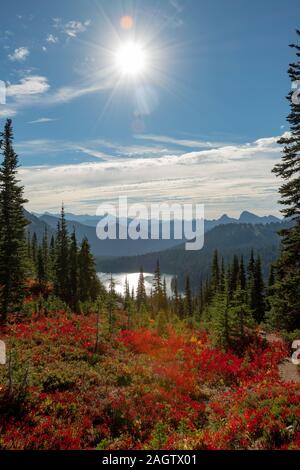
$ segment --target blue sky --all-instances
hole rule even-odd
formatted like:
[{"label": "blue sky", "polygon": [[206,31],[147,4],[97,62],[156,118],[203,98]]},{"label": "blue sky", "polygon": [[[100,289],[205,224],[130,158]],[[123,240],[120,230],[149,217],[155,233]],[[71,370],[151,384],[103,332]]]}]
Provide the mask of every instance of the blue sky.
[{"label": "blue sky", "polygon": [[[56,212],[63,199],[68,210],[79,213],[94,213],[99,202],[112,202],[120,193],[135,202],[160,200],[205,203],[208,217],[218,216],[225,212],[233,216],[245,209],[260,213],[278,213],[277,198],[278,182],[269,170],[281,156],[275,139],[287,130],[285,121],[288,105],[284,98],[291,87],[285,70],[294,55],[287,45],[294,41],[300,9],[299,1],[193,0],[135,1],[107,0],[54,0],[50,2],[13,0],[2,7],[0,21],[0,79],[7,83],[7,104],[0,106],[0,120],[4,123],[5,116],[13,118],[17,148],[22,166],[20,173],[29,201],[28,208],[37,211],[49,210]],[[143,45],[148,61],[144,76],[134,79],[120,77],[114,67],[114,53],[129,39]],[[119,22],[124,15],[131,15],[134,23],[130,30],[123,30]]]}]

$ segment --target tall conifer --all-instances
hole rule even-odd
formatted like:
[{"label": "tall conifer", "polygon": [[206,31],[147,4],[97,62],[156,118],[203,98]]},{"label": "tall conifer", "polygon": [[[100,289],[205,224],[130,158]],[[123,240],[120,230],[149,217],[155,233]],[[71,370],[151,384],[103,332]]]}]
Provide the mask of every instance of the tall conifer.
[{"label": "tall conifer", "polygon": [[23,187],[17,178],[18,161],[18,157],[13,148],[13,135],[12,122],[9,118],[4,126],[4,131],[1,135],[0,147],[3,154],[3,160],[0,169],[0,319],[1,323],[6,323],[7,315],[11,312],[17,312],[21,308],[24,296],[24,292],[26,273],[26,248],[25,229],[27,222],[24,216],[23,205],[27,202],[23,195]]}]

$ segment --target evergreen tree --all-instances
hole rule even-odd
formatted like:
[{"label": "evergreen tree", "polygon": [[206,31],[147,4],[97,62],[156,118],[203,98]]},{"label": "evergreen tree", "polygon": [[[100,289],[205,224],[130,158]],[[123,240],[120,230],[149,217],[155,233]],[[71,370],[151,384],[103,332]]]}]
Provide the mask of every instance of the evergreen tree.
[{"label": "evergreen tree", "polygon": [[240,349],[247,343],[248,339],[248,334],[251,329],[253,329],[254,324],[251,311],[248,305],[247,299],[247,295],[246,290],[243,290],[239,287],[235,292],[233,299],[229,307],[229,313],[231,320],[231,344],[234,345]]},{"label": "evergreen tree", "polygon": [[222,257],[221,264],[220,282],[220,292],[224,292],[225,290],[225,283],[226,273],[225,266],[224,257]]},{"label": "evergreen tree", "polygon": [[[277,277],[277,281],[274,286],[273,296],[271,300],[271,313],[270,315],[271,323],[278,328],[284,328],[291,331],[300,328],[300,163],[300,105],[299,98],[293,99],[292,91],[288,96],[290,107],[290,113],[287,119],[290,125],[290,133],[279,140],[279,144],[284,145],[283,150],[282,161],[274,167],[274,173],[284,181],[279,191],[281,196],[280,203],[284,206],[282,213],[293,220],[293,225],[289,228],[282,231],[281,253],[276,265]],[[292,82],[300,80],[300,44],[293,44],[290,46],[296,50],[296,61],[291,64],[288,71],[289,76]],[[297,35],[300,36],[300,31],[297,29]]]},{"label": "evergreen tree", "polygon": [[66,223],[64,210],[64,206],[62,206],[61,213],[61,217],[58,226],[56,242],[56,251],[55,274],[55,292],[57,296],[67,303],[69,303],[70,299],[70,280],[69,275],[70,271],[69,266],[69,237]]},{"label": "evergreen tree", "polygon": [[167,288],[166,279],[164,276],[163,283],[163,307],[166,311],[168,308],[168,301]]},{"label": "evergreen tree", "polygon": [[276,279],[275,274],[275,265],[273,264],[271,264],[269,274],[268,285],[267,289],[266,304],[266,311],[268,311],[267,318],[268,322],[270,322],[270,314],[272,298],[274,294],[274,287]]},{"label": "evergreen tree", "polygon": [[270,268],[268,283],[268,287],[271,288],[274,286],[275,282],[275,267],[273,263]]},{"label": "evergreen tree", "polygon": [[70,303],[72,308],[75,312],[79,312],[79,277],[78,254],[78,250],[75,229],[74,229],[71,237],[69,253],[69,263],[70,271],[69,275],[70,279]]},{"label": "evergreen tree", "polygon": [[8,119],[4,127],[4,131],[1,135],[0,147],[3,154],[3,160],[0,169],[0,279],[0,321],[3,325],[7,319],[7,315],[11,312],[18,312],[22,305],[25,293],[26,263],[26,246],[25,229],[27,222],[24,216],[23,206],[26,201],[23,196],[23,188],[17,179],[18,157],[13,148],[13,136],[12,121]]},{"label": "evergreen tree", "polygon": [[131,304],[130,288],[129,285],[128,280],[126,275],[125,281],[124,292],[124,306],[125,310],[128,310]]},{"label": "evergreen tree", "polygon": [[219,263],[218,252],[216,249],[214,252],[212,264],[211,273],[211,288],[213,293],[215,293],[219,290],[220,284],[220,274]]},{"label": "evergreen tree", "polygon": [[56,249],[55,238],[53,234],[50,241],[49,254],[49,277],[51,281],[54,281],[55,274],[56,254]]},{"label": "evergreen tree", "polygon": [[246,275],[245,271],[244,262],[243,256],[241,256],[239,270],[239,283],[238,288],[245,292],[246,289]]},{"label": "evergreen tree", "polygon": [[157,260],[156,268],[154,273],[153,282],[154,295],[159,296],[161,295],[162,291],[161,275],[160,268],[159,260]]},{"label": "evergreen tree", "polygon": [[160,267],[159,260],[157,260],[157,263],[153,279],[153,299],[154,305],[157,311],[163,308],[163,289],[162,285]]},{"label": "evergreen tree", "polygon": [[139,278],[137,287],[136,298],[137,308],[139,312],[141,308],[141,307],[146,305],[146,293],[144,277],[143,269],[141,266],[140,271]]},{"label": "evergreen tree", "polygon": [[115,314],[116,302],[117,298],[115,290],[115,282],[111,273],[108,292],[107,301],[108,320],[109,326],[109,332],[112,333],[114,328],[115,322]]},{"label": "evergreen tree", "polygon": [[250,281],[252,276],[254,276],[255,268],[255,261],[253,249],[252,248],[251,252],[248,265],[248,280]]},{"label": "evergreen tree", "polygon": [[[201,318],[203,313],[204,307],[203,290],[203,286],[202,281],[201,279],[199,289],[197,302],[198,308],[199,319],[200,318]],[[220,285],[220,291],[221,289],[221,283]]]},{"label": "evergreen tree", "polygon": [[239,278],[239,269],[240,269],[238,257],[235,255],[233,259],[232,265],[230,266],[228,278],[229,286],[229,299],[232,299],[236,290],[238,286]]},{"label": "evergreen tree", "polygon": [[29,231],[27,234],[27,256],[29,260],[32,260],[32,256],[31,241],[31,235]]},{"label": "evergreen tree", "polygon": [[94,259],[91,253],[90,246],[86,237],[82,241],[78,259],[79,267],[79,300],[83,302],[96,300],[101,290],[101,285],[96,272]]},{"label": "evergreen tree", "polygon": [[34,232],[32,236],[31,243],[31,254],[33,262],[36,271],[37,267],[37,263],[38,249],[38,244],[36,232]]},{"label": "evergreen tree", "polygon": [[38,250],[37,259],[37,279],[39,286],[40,290],[43,290],[47,281],[47,277],[45,264],[44,259],[42,246],[39,246]]},{"label": "evergreen tree", "polygon": [[44,231],[42,242],[42,253],[44,266],[45,272],[45,281],[46,283],[49,279],[50,272],[49,255],[49,246],[48,235],[47,226]]},{"label": "evergreen tree", "polygon": [[261,261],[259,255],[254,264],[254,271],[252,280],[250,286],[250,291],[249,295],[250,307],[253,313],[253,316],[256,322],[259,323],[264,319],[265,311],[264,285],[264,283],[261,268]]},{"label": "evergreen tree", "polygon": [[178,281],[177,277],[174,277],[172,280],[173,299],[174,310],[174,314],[179,315],[180,305],[180,299],[178,289]]},{"label": "evergreen tree", "polygon": [[212,301],[208,308],[207,315],[210,327],[210,334],[214,343],[219,347],[227,350],[230,346],[230,336],[231,328],[229,314],[229,304],[228,287],[227,285],[224,293],[220,292],[216,293],[212,300]]},{"label": "evergreen tree", "polygon": [[191,289],[190,284],[190,280],[189,276],[186,276],[185,288],[184,305],[184,312],[186,317],[191,317],[193,313],[193,306]]}]

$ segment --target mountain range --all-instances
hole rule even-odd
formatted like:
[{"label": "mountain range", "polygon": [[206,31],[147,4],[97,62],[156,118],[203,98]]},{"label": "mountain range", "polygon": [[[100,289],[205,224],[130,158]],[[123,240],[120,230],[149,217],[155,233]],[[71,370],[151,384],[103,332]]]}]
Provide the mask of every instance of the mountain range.
[{"label": "mountain range", "polygon": [[[133,256],[162,251],[182,245],[182,240],[174,240],[174,222],[171,223],[170,240],[150,240],[152,239],[144,240],[140,239],[135,241],[130,239],[126,240],[98,240],[95,228],[101,217],[97,216],[83,215],[77,215],[70,213],[66,213],[67,226],[70,233],[75,229],[78,241],[81,242],[84,237],[88,238],[94,256],[99,257],[112,257]],[[261,217],[246,211],[243,211],[239,218],[234,218],[224,215],[218,219],[209,220],[205,220],[205,233],[220,225],[235,224],[243,224],[247,223],[254,224],[261,224],[280,223],[281,220],[271,215]],[[40,240],[47,226],[49,238],[56,231],[60,216],[48,213],[40,214],[33,214],[25,211],[25,215],[30,223],[26,229],[31,233],[35,232]],[[120,220],[120,224],[125,223]],[[160,222],[160,231],[162,226]]]},{"label": "mountain range", "polygon": [[231,261],[234,255],[243,256],[246,265],[253,249],[255,256],[260,255],[262,262],[262,269],[265,280],[268,276],[271,263],[275,261],[278,255],[280,243],[280,237],[277,232],[291,225],[291,222],[286,221],[281,223],[261,224],[239,224],[233,223],[217,226],[210,230],[205,235],[205,240],[203,250],[195,251],[186,251],[183,244],[173,248],[155,253],[138,256],[130,257],[113,258],[109,259],[97,258],[97,267],[98,271],[115,273],[120,272],[137,272],[142,266],[145,272],[154,272],[157,260],[160,262],[161,271],[166,274],[171,274],[178,277],[179,285],[183,289],[185,276],[189,274],[191,280],[191,284],[194,289],[198,288],[201,280],[205,281],[210,272],[210,268],[214,251],[218,249],[219,254],[224,257],[225,264]]},{"label": "mountain range", "polygon": [[[264,216],[259,216],[255,214],[248,211],[243,211],[238,218],[229,217],[226,213],[219,218],[215,219],[206,219],[205,222],[206,228],[209,229],[221,224],[236,223],[247,223],[256,224],[261,223],[263,224],[280,222],[282,220],[277,217],[272,215]],[[73,213],[69,213],[65,213],[66,220],[71,221],[77,222],[87,226],[96,227],[97,223],[101,220],[101,217],[94,215],[77,215]],[[41,218],[48,216],[58,218],[61,216],[58,214],[53,214],[48,212],[42,213],[44,214],[33,213],[36,217]]]},{"label": "mountain range", "polygon": [[[87,237],[96,260],[98,271],[107,272],[137,272],[142,265],[145,271],[154,272],[156,261],[160,261],[162,272],[178,276],[179,285],[183,285],[186,274],[190,274],[193,287],[196,288],[200,281],[205,279],[209,273],[212,256],[216,248],[228,263],[234,254],[243,255],[246,263],[250,255],[251,249],[261,256],[264,276],[267,277],[270,265],[277,257],[280,243],[279,230],[289,225],[290,221],[284,221],[271,215],[261,217],[249,212],[243,211],[239,218],[232,218],[225,214],[218,219],[205,220],[205,240],[203,249],[199,251],[186,251],[183,241],[174,239],[174,222],[171,226],[171,235],[170,240],[98,240],[96,233],[96,223],[102,218],[94,216],[84,215],[66,214],[67,226],[70,233],[75,229],[78,242]],[[27,229],[31,235],[35,232],[40,241],[47,228],[49,239],[56,231],[60,216],[47,213],[40,215],[25,211],[25,216],[29,222]]]}]

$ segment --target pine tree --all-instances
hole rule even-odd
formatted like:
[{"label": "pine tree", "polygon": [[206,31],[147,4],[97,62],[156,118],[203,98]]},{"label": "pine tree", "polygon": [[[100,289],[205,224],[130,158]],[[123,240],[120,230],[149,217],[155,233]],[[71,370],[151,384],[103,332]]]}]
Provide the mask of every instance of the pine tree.
[{"label": "pine tree", "polygon": [[46,269],[42,246],[39,246],[38,250],[37,259],[37,280],[39,285],[39,289],[42,290],[46,287],[45,286],[47,279]]},{"label": "pine tree", "polygon": [[191,317],[193,313],[193,306],[191,289],[190,284],[190,280],[189,276],[186,276],[185,288],[184,305],[184,312],[186,317]]},{"label": "pine tree", "polygon": [[233,297],[236,290],[238,286],[239,278],[239,269],[240,269],[238,257],[235,255],[233,259],[232,265],[230,266],[228,275],[229,289],[229,299],[231,300]]},{"label": "pine tree", "polygon": [[261,261],[259,255],[254,264],[254,272],[252,281],[250,287],[249,300],[250,304],[249,306],[253,313],[253,316],[256,322],[259,323],[264,319],[265,311],[264,283],[261,268]]},{"label": "pine tree", "polygon": [[54,281],[55,274],[56,254],[56,249],[55,238],[53,234],[50,241],[49,254],[49,279],[52,281]]},{"label": "pine tree", "polygon": [[173,307],[175,315],[179,315],[180,305],[179,306],[180,302],[178,287],[178,281],[177,277],[174,277],[172,280],[173,299],[173,303],[174,307]]},{"label": "pine tree", "polygon": [[[197,302],[198,308],[199,319],[201,318],[203,313],[204,307],[203,290],[203,286],[202,281],[201,279],[198,294]],[[220,291],[221,289],[221,283],[220,285]]]},{"label": "pine tree", "polygon": [[13,148],[13,136],[12,121],[8,119],[5,125],[4,131],[1,135],[0,147],[3,154],[3,160],[0,170],[0,280],[0,319],[1,323],[5,323],[10,312],[18,312],[22,305],[25,293],[26,263],[26,248],[25,229],[27,222],[24,216],[23,205],[27,202],[23,195],[23,187],[20,185],[16,175],[18,166],[18,157]]},{"label": "pine tree", "polygon": [[154,295],[160,296],[162,291],[161,275],[160,271],[160,267],[159,260],[157,260],[156,268],[154,273],[153,282]]},{"label": "pine tree", "polygon": [[254,274],[255,268],[255,261],[253,249],[252,248],[249,260],[247,272],[248,276],[248,280],[250,280],[251,276],[255,275]]},{"label": "pine tree", "polygon": [[166,311],[168,308],[168,301],[167,286],[166,279],[164,276],[163,283],[163,287],[162,291],[163,297],[163,307]]},{"label": "pine tree", "polygon": [[137,287],[136,298],[137,307],[138,311],[140,311],[142,306],[145,306],[146,304],[146,293],[144,277],[143,269],[141,266],[140,271],[139,278]]},{"label": "pine tree", "polygon": [[126,275],[124,289],[124,306],[125,310],[129,310],[129,308],[131,304],[130,288],[129,285],[128,280]]},{"label": "pine tree", "polygon": [[216,293],[212,300],[212,301],[208,308],[206,315],[208,319],[210,327],[209,330],[214,344],[221,348],[226,349],[230,348],[230,337],[231,329],[229,313],[229,305],[228,286],[228,282],[226,282],[226,288],[224,293],[220,292]]},{"label": "pine tree", "polygon": [[29,231],[27,234],[27,256],[29,260],[32,260],[32,256],[31,241],[31,235]]},{"label": "pine tree", "polygon": [[62,204],[61,217],[58,226],[56,242],[56,251],[55,274],[55,292],[57,296],[67,303],[69,303],[70,299],[70,280],[69,275],[70,271],[69,266],[69,237],[66,223],[64,210],[64,206]]},{"label": "pine tree", "polygon": [[32,260],[36,271],[37,267],[37,262],[38,248],[38,244],[36,232],[34,232],[32,236],[31,243],[31,252]]},{"label": "pine tree", "polygon": [[[279,190],[281,197],[280,202],[284,207],[281,212],[287,217],[290,217],[293,221],[293,225],[289,228],[282,231],[281,253],[276,265],[277,281],[274,286],[274,292],[271,300],[271,310],[270,317],[272,325],[278,328],[284,328],[290,331],[300,328],[300,149],[300,104],[298,98],[294,101],[292,91],[287,97],[290,104],[290,113],[287,119],[290,125],[290,133],[279,140],[279,144],[284,145],[283,150],[282,161],[273,168],[275,175],[285,180]],[[293,44],[290,46],[296,50],[296,61],[290,65],[288,72],[291,82],[300,81],[300,44]],[[300,31],[297,29],[297,35],[300,36]]]},{"label": "pine tree", "polygon": [[216,249],[214,252],[212,264],[211,273],[211,288],[213,293],[215,293],[219,290],[220,284],[220,274],[219,263],[218,252]]},{"label": "pine tree", "polygon": [[45,281],[46,283],[49,279],[50,272],[49,255],[49,246],[48,235],[47,226],[44,231],[43,237],[42,240],[42,252],[43,260],[45,271]]},{"label": "pine tree", "polygon": [[153,300],[155,307],[157,311],[163,308],[163,291],[161,277],[160,267],[159,260],[157,260],[157,263],[153,279]]},{"label": "pine tree", "polygon": [[90,246],[86,237],[82,241],[78,259],[79,269],[79,300],[83,302],[92,301],[92,302],[96,300],[100,292],[101,288],[100,282],[97,276],[94,259],[91,253]]},{"label": "pine tree", "polygon": [[74,229],[71,237],[69,253],[69,264],[70,270],[69,274],[70,282],[70,303],[73,311],[78,312],[80,311],[79,304],[79,277],[78,254],[78,250],[75,229]]},{"label": "pine tree", "polygon": [[242,255],[240,259],[239,274],[239,283],[238,288],[245,292],[246,289],[246,275],[245,271],[244,262],[243,256]]},{"label": "pine tree", "polygon": [[231,324],[231,343],[240,349],[242,349],[245,344],[247,344],[249,331],[253,330],[254,324],[252,314],[247,301],[247,292],[238,287],[230,304],[229,308],[229,312]]},{"label": "pine tree", "polygon": [[224,292],[225,290],[225,283],[226,273],[225,266],[224,257],[222,257],[221,264],[220,282],[220,292]]},{"label": "pine tree", "polygon": [[274,286],[275,282],[275,268],[274,264],[271,264],[269,275],[268,283],[268,287],[271,288]]},{"label": "pine tree", "polygon": [[115,322],[115,315],[116,301],[115,282],[111,273],[108,292],[107,301],[108,320],[109,326],[109,332],[112,333],[114,328]]}]

